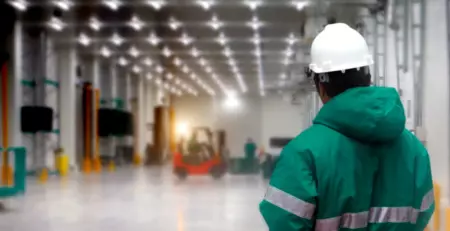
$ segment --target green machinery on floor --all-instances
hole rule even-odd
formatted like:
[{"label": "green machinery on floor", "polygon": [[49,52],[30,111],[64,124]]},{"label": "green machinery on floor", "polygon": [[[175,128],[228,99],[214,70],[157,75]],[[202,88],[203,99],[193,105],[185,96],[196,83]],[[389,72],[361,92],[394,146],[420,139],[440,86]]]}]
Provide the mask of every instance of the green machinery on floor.
[{"label": "green machinery on floor", "polygon": [[[23,147],[11,147],[6,149],[6,152],[9,152],[13,154],[12,156],[14,160],[13,181],[12,186],[0,186],[0,199],[4,198],[11,197],[25,193],[26,183],[26,149]],[[0,148],[0,153],[3,153],[5,150],[2,148]]]}]

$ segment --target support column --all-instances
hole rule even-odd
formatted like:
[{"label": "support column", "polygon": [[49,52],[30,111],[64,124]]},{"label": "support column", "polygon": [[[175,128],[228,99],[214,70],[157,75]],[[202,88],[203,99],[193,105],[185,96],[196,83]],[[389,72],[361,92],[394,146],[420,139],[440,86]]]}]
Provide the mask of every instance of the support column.
[{"label": "support column", "polygon": [[92,100],[93,100],[92,105],[92,133],[92,138],[91,143],[93,143],[91,153],[93,153],[93,169],[96,173],[101,171],[100,150],[100,140],[98,134],[98,110],[100,106],[101,91],[100,90],[100,67],[99,58],[96,56],[94,56],[92,62],[92,74],[91,72],[92,80],[92,91],[93,95]]},{"label": "support column", "polygon": [[137,89],[138,95],[137,93],[138,107],[138,123],[140,124],[138,133],[139,135],[138,142],[138,153],[145,153],[146,143],[146,132],[147,128],[146,123],[145,117],[146,119],[146,109],[147,109],[146,105],[147,103],[145,98],[146,96],[146,86],[145,81],[140,77],[142,76],[137,76]]},{"label": "support column", "polygon": [[76,167],[76,122],[76,75],[77,57],[75,47],[69,47],[61,50],[60,55],[58,68],[59,68],[61,98],[59,108],[60,108],[61,136],[61,144],[66,153],[69,157],[70,164],[72,167]]},{"label": "support column", "polygon": [[[112,108],[117,108],[117,100],[116,100],[118,96],[118,72],[117,67],[115,63],[111,63],[110,66],[110,91],[110,95],[112,102]],[[109,138],[109,152],[113,160],[116,155],[116,151],[118,142],[118,137],[113,136]]]}]

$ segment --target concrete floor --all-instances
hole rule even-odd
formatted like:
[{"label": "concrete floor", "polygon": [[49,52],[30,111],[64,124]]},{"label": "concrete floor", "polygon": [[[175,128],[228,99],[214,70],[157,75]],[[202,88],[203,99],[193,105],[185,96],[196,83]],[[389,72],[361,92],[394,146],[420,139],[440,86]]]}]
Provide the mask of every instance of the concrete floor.
[{"label": "concrete floor", "polygon": [[234,231],[267,230],[258,210],[258,205],[265,192],[266,183],[262,180],[260,175],[252,176],[236,176],[230,175],[217,182],[208,176],[188,178],[185,182],[180,182],[171,174],[170,169],[123,169],[113,173],[104,173],[100,175],[82,176],[84,175],[72,176],[66,180],[52,179],[46,184],[42,185],[31,181],[25,196],[11,199],[4,202],[8,209],[0,214],[0,230],[19,231],[41,230],[50,231],[97,231],[101,230],[134,231],[150,230],[155,231]]}]

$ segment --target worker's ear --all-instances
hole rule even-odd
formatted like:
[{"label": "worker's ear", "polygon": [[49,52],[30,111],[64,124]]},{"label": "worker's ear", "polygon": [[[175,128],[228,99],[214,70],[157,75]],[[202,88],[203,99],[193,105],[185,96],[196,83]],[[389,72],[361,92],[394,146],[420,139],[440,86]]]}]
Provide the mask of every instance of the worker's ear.
[{"label": "worker's ear", "polygon": [[318,91],[319,97],[320,97],[323,104],[324,104],[330,99],[325,90],[324,86],[320,83],[319,84]]}]

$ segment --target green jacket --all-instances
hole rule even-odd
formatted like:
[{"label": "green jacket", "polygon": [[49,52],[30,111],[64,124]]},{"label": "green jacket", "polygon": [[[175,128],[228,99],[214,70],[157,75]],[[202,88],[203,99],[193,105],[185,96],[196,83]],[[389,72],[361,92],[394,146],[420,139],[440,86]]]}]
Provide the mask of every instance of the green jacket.
[{"label": "green jacket", "polygon": [[284,148],[272,176],[264,199],[260,205],[260,210],[271,231],[301,231],[306,230],[325,231],[348,230],[393,231],[423,231],[427,224],[434,210],[434,200],[432,178],[428,153],[419,140],[405,128],[404,108],[395,89],[379,87],[364,87],[349,90],[335,97],[325,104],[314,120],[313,125],[295,138]]},{"label": "green jacket", "polygon": [[248,158],[253,158],[255,157],[257,148],[255,143],[251,142],[250,143],[246,143],[244,148],[245,153],[245,157]]}]

